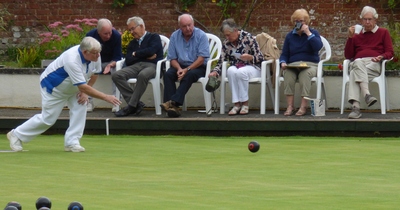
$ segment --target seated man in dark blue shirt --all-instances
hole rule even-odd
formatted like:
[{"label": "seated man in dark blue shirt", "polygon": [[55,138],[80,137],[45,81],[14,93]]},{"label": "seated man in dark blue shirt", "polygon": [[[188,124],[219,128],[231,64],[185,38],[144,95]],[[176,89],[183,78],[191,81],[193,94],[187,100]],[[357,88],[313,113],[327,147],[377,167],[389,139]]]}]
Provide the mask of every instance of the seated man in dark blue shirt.
[{"label": "seated man in dark blue shirt", "polygon": [[[149,80],[156,76],[156,66],[158,61],[163,59],[163,47],[161,43],[161,39],[159,35],[155,33],[151,33],[146,31],[143,19],[139,17],[133,17],[128,19],[127,24],[128,29],[134,38],[129,44],[127,48],[127,53],[125,57],[125,61],[126,67],[112,74],[112,79],[116,86],[117,86],[128,105],[114,114],[118,117],[128,116],[133,114],[138,115],[142,110],[144,106],[140,99],[147,87]],[[133,90],[127,81],[127,80],[131,78],[137,78],[137,82]]]},{"label": "seated man in dark blue shirt", "polygon": [[[99,19],[96,29],[93,29],[86,34],[86,35],[94,38],[99,41],[102,46],[101,56],[102,68],[103,74],[107,74],[111,72],[111,74],[115,72],[116,62],[122,58],[122,49],[121,36],[119,32],[113,28],[111,21],[107,19]],[[88,103],[87,111],[93,111],[94,107],[93,101],[90,97],[90,103]],[[116,89],[114,83],[112,89],[114,96]],[[116,107],[113,107],[113,112],[114,112]]]}]

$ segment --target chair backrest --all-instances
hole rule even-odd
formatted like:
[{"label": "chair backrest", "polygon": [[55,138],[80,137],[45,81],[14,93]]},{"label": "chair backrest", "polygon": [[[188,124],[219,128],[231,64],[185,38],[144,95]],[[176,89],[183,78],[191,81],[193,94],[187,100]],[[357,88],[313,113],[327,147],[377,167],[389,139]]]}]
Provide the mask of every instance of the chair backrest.
[{"label": "chair backrest", "polygon": [[319,53],[320,59],[322,62],[326,62],[326,61],[330,60],[331,56],[331,48],[329,42],[322,36],[320,36],[321,40],[323,44],[323,48],[321,49]]},{"label": "chair backrest", "polygon": [[216,36],[212,34],[208,33],[206,33],[207,36],[209,40],[210,59],[211,60],[219,59],[220,55],[221,57],[222,47],[222,43],[219,37]]},{"label": "chair backrest", "polygon": [[163,48],[163,53],[165,58],[166,56],[169,45],[169,41],[170,41],[168,37],[167,39],[167,37],[163,35],[158,35],[160,36]]}]

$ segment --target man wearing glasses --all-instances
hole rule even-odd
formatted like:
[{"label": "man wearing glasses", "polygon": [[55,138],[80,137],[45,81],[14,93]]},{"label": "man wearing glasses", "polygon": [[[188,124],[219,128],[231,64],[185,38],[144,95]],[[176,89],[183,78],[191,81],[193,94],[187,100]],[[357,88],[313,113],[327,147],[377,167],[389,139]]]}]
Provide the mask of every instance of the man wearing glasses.
[{"label": "man wearing glasses", "polygon": [[348,38],[345,47],[345,58],[351,60],[349,67],[350,74],[349,79],[349,87],[348,100],[352,105],[352,111],[347,118],[353,119],[357,119],[361,117],[360,106],[360,97],[363,97],[368,107],[376,103],[377,99],[370,94],[368,84],[373,78],[380,75],[381,67],[381,61],[384,59],[391,59],[394,54],[391,38],[388,30],[377,26],[376,22],[378,15],[375,9],[365,5],[360,15],[362,23],[362,28],[360,32],[356,31],[356,26],[349,27],[348,34]]},{"label": "man wearing glasses", "polygon": [[[134,16],[128,19],[127,24],[128,29],[134,38],[127,46],[127,53],[125,57],[125,67],[118,71],[112,74],[112,80],[118,88],[127,104],[128,105],[114,114],[118,117],[122,117],[130,115],[139,115],[145,105],[140,99],[147,87],[149,80],[156,76],[156,65],[158,61],[163,59],[163,47],[161,43],[161,37],[157,34],[146,31],[145,24],[142,18]],[[137,78],[137,82],[133,90],[127,81],[131,78]]]},{"label": "man wearing glasses", "polygon": [[[110,20],[103,18],[104,19],[99,19],[97,24],[97,28],[90,30],[86,35],[94,38],[99,41],[102,46],[102,50],[100,54],[101,55],[102,69],[103,74],[107,74],[109,73],[113,74],[115,72],[116,62],[122,59],[122,47],[121,36],[119,32],[113,28],[113,26]],[[90,99],[90,103],[88,103],[87,111],[90,112],[94,110],[94,104],[92,98],[88,98]],[[112,86],[112,92],[115,96],[116,89],[114,83]],[[112,110],[113,112],[117,111],[115,105]]]}]

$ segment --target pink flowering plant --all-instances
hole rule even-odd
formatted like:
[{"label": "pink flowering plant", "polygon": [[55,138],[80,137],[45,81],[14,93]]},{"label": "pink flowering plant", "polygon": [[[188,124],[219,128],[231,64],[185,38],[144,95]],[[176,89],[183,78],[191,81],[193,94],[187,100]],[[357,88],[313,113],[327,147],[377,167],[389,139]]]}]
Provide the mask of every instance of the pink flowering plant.
[{"label": "pink flowering plant", "polygon": [[85,19],[80,20],[76,19],[74,24],[69,24],[64,26],[62,22],[58,21],[51,24],[46,28],[50,31],[39,34],[39,47],[43,53],[44,59],[53,59],[59,56],[62,52],[71,47],[79,44],[86,35],[86,33],[97,26],[97,19]]},{"label": "pink flowering plant", "polygon": [[34,45],[18,51],[19,55],[17,55],[17,62],[20,67],[40,67],[41,60],[48,59],[53,59],[57,58],[60,54],[69,48],[76,45],[80,44],[81,40],[85,37],[87,32],[96,27],[98,20],[96,19],[85,19],[79,20],[81,19],[75,19],[73,24],[65,24],[59,21],[54,22],[46,27],[47,31],[45,32],[41,32],[38,36],[38,42]]}]

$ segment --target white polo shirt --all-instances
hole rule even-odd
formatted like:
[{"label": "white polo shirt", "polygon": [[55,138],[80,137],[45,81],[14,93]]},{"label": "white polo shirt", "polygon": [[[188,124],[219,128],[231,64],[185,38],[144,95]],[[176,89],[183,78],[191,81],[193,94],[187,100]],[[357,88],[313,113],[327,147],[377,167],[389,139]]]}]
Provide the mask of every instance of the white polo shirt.
[{"label": "white polo shirt", "polygon": [[40,83],[42,88],[46,88],[46,91],[51,94],[55,91],[60,92],[66,94],[74,94],[79,91],[77,86],[82,84],[86,84],[92,74],[97,73],[102,71],[101,66],[101,60],[100,58],[95,62],[85,60],[83,55],[79,48],[79,45],[75,45],[77,46],[72,47],[64,52],[54,61],[49,65],[41,75],[40,79]]}]

